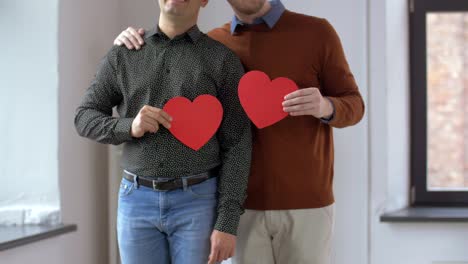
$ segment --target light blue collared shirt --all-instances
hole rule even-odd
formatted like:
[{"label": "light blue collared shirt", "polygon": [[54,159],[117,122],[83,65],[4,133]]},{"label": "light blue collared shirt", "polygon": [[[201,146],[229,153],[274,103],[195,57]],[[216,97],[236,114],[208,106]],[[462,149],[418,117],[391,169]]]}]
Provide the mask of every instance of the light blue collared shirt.
[{"label": "light blue collared shirt", "polygon": [[[252,24],[257,24],[266,23],[271,30],[276,24],[285,10],[284,6],[280,0],[269,0],[271,7],[270,11],[262,17],[258,18],[256,18]],[[231,34],[234,34],[237,27],[238,26],[247,24],[241,21],[234,15],[231,24]]]}]

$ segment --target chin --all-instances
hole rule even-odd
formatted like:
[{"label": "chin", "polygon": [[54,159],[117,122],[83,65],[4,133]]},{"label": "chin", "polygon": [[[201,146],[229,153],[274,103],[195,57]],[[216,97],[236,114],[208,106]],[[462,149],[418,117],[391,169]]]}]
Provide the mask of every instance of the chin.
[{"label": "chin", "polygon": [[165,9],[165,13],[169,15],[176,16],[181,16],[185,13],[183,11],[175,7],[166,7]]},{"label": "chin", "polygon": [[237,10],[246,15],[252,15],[257,13],[260,12],[266,1],[251,1],[253,2],[247,1],[233,0],[228,2],[233,6],[233,8]]}]

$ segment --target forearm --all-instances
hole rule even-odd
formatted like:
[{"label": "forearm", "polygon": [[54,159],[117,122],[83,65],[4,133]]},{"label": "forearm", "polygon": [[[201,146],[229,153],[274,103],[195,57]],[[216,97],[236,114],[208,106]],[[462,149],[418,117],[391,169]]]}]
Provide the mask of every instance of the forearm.
[{"label": "forearm", "polygon": [[243,204],[245,200],[251,161],[252,139],[251,132],[249,123],[245,128],[241,134],[239,134],[241,140],[238,141],[236,145],[230,148],[222,154],[222,165],[220,171],[218,189],[219,194],[218,211],[218,217],[214,228],[220,231],[235,235],[237,230],[240,216],[244,211]]},{"label": "forearm", "polygon": [[325,33],[323,37],[323,48],[322,55],[321,84],[324,91],[324,95],[333,103],[335,114],[328,124],[334,127],[341,128],[353,125],[359,122],[362,118],[364,114],[364,103],[353,74],[346,59],[345,53],[338,35],[332,26],[328,21],[323,20],[324,24]]},{"label": "forearm", "polygon": [[354,125],[358,123],[362,118],[364,114],[365,108],[363,100],[360,94],[356,91],[349,95],[344,96],[336,97],[331,96],[327,97],[333,104],[335,112],[332,119],[327,123],[331,126],[338,128],[342,128]]},{"label": "forearm", "polygon": [[77,110],[74,121],[76,129],[79,135],[96,141],[100,143],[117,145],[133,139],[130,134],[131,126],[134,118],[118,118],[91,108],[80,106]]}]

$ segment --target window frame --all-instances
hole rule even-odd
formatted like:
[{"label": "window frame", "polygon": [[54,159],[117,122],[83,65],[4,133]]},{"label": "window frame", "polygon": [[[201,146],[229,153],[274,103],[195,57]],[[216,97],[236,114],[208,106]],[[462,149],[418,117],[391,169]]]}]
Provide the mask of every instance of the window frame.
[{"label": "window frame", "polygon": [[[410,114],[411,126],[410,124],[411,151],[410,155],[411,187],[410,193],[412,206],[468,206],[468,191],[431,191],[427,190],[427,96],[427,59],[426,28],[426,15],[431,12],[468,12],[468,1],[464,0],[409,0],[409,12],[410,70]],[[423,87],[426,89],[417,89],[417,87]]]}]

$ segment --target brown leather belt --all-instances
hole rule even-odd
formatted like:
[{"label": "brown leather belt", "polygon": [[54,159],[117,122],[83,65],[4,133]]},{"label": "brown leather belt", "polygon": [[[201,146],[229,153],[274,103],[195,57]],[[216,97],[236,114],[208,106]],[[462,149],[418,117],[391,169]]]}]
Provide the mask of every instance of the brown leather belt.
[{"label": "brown leather belt", "polygon": [[140,185],[151,188],[158,191],[169,191],[177,189],[184,188],[184,181],[186,182],[186,186],[189,186],[201,183],[211,178],[218,176],[218,171],[219,170],[215,169],[210,170],[210,171],[198,174],[180,178],[168,179],[157,179],[138,176],[134,174],[124,170],[123,177],[131,182],[137,181],[138,185]]}]

